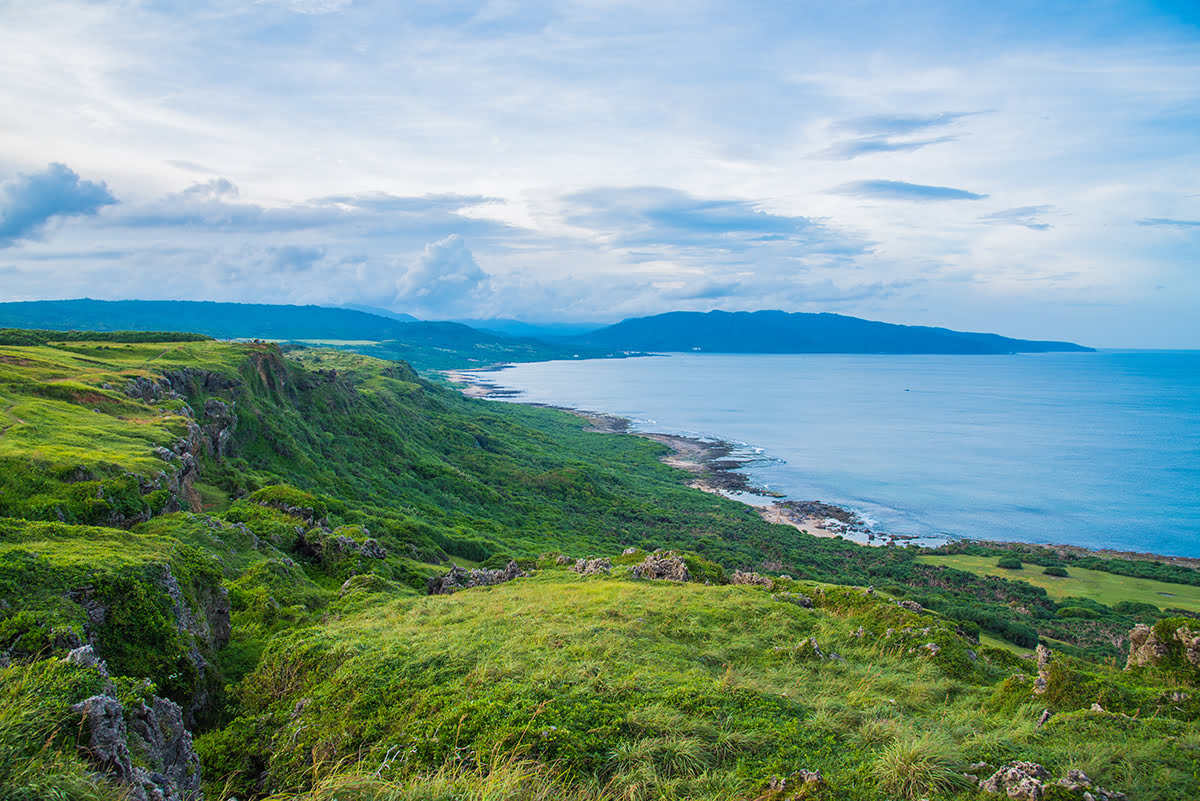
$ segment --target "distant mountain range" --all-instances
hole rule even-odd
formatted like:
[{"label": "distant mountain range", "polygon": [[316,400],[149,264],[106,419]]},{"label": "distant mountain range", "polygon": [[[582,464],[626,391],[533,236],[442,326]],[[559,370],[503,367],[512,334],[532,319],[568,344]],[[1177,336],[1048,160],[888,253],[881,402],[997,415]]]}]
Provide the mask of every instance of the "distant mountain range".
[{"label": "distant mountain range", "polygon": [[182,301],[106,301],[79,299],[0,303],[0,328],[114,331],[183,331],[223,338],[255,338],[309,342],[333,342],[384,358],[402,358],[425,370],[478,366],[500,362],[603,357],[628,352],[820,353],[979,354],[1092,350],[1074,343],[1019,340],[993,334],[959,332],[941,328],[897,325],[832,314],[787,313],[780,311],[735,312],[675,312],[625,321],[585,333],[570,325],[530,325],[511,320],[473,320],[477,328],[458,322],[429,322],[381,309]]},{"label": "distant mountain range", "polygon": [[648,317],[629,319],[603,329],[563,340],[581,346],[619,351],[646,351],[669,352],[700,351],[730,353],[876,353],[899,354],[992,354],[1067,351],[1090,351],[1094,349],[1068,342],[1019,340],[993,334],[961,332],[940,328],[898,325],[827,313],[789,313],[778,311],[733,312],[713,311],[708,313],[674,312]]}]

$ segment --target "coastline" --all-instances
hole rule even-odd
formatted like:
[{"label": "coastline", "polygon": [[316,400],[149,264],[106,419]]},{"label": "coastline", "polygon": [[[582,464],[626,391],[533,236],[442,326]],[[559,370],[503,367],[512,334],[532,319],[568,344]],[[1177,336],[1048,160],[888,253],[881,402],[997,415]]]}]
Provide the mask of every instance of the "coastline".
[{"label": "coastline", "polygon": [[[1060,556],[1085,556],[1161,563],[1200,570],[1200,558],[1053,543],[990,540],[970,537],[899,535],[873,529],[855,510],[817,500],[793,500],[752,484],[749,476],[737,471],[752,460],[735,456],[736,446],[729,442],[662,433],[633,431],[630,419],[606,413],[586,411],[552,404],[531,403],[526,404],[570,413],[589,421],[591,431],[628,434],[652,440],[671,448],[671,453],[662,458],[663,463],[693,474],[688,486],[725,497],[755,507],[766,522],[791,526],[812,536],[844,539],[871,546],[911,544],[935,550],[944,546],[978,545],[1005,550],[1045,550]],[[502,371],[510,365],[500,364],[488,367],[440,371],[464,396],[481,399],[515,398],[521,393],[482,379],[478,373]]]},{"label": "coastline", "polygon": [[[752,484],[749,476],[738,471],[751,460],[735,456],[737,446],[724,440],[709,440],[673,434],[633,431],[629,419],[615,415],[541,403],[529,405],[566,412],[587,420],[590,431],[638,436],[668,446],[672,451],[660,460],[667,465],[692,474],[689,487],[725,497],[754,507],[766,522],[791,526],[804,533],[818,537],[847,539],[864,545],[879,546],[928,539],[910,535],[898,535],[872,529],[854,510],[816,500],[796,501]],[[513,398],[521,393],[482,379],[478,373],[502,371],[507,365],[496,365],[489,368],[441,371],[443,376],[468,397],[479,399]]]}]

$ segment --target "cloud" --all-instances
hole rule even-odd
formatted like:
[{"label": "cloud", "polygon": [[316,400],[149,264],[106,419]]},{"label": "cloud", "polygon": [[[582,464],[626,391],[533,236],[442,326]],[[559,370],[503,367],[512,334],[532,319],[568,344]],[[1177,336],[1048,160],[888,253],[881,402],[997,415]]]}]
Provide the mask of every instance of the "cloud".
[{"label": "cloud", "polygon": [[978,112],[944,112],[935,114],[886,114],[858,117],[840,122],[835,127],[864,135],[879,136],[898,136],[909,135],[932,128],[945,126]]},{"label": "cloud", "polygon": [[864,243],[849,241],[821,221],[806,217],[777,214],[765,211],[754,202],[736,199],[704,199],[670,187],[599,187],[565,196],[563,217],[570,225],[594,231],[613,244],[623,247],[706,245],[717,249],[739,251],[764,243],[802,243],[810,250],[855,253],[864,251]]},{"label": "cloud", "polygon": [[925,185],[889,180],[865,180],[844,184],[830,191],[842,195],[889,200],[898,200],[922,202],[957,200],[978,200],[988,197],[984,194],[978,194],[957,188]]},{"label": "cloud", "polygon": [[1032,230],[1042,231],[1051,229],[1053,226],[1041,220],[1041,216],[1054,210],[1053,205],[1042,205],[1017,207],[999,211],[984,216],[979,219],[986,224],[1023,226]]},{"label": "cloud", "polygon": [[309,272],[325,257],[325,249],[318,247],[310,247],[287,245],[268,249],[263,264],[269,271],[276,273],[302,273]]},{"label": "cloud", "polygon": [[1141,226],[1166,226],[1184,228],[1200,227],[1200,220],[1187,220],[1167,218],[1145,218],[1137,221],[1137,224]]},{"label": "cloud", "polygon": [[257,0],[257,2],[281,6],[295,13],[307,15],[324,15],[338,12],[350,6],[354,0]]},{"label": "cloud", "polygon": [[489,277],[478,265],[464,239],[456,234],[427,245],[415,264],[396,281],[396,300],[413,305],[418,308],[446,313],[470,306],[476,293],[488,283]]},{"label": "cloud", "polygon": [[832,145],[817,155],[830,159],[849,160],[865,155],[888,152],[912,152],[928,146],[956,141],[957,137],[946,136],[929,139],[906,141],[899,141],[885,137],[871,137],[842,141]]},{"label": "cloud", "polygon": [[41,172],[20,175],[0,185],[0,247],[10,246],[18,241],[38,238],[52,219],[67,217],[93,215],[103,206],[117,203],[105,184],[79,180],[80,176],[63,164],[53,163]]}]

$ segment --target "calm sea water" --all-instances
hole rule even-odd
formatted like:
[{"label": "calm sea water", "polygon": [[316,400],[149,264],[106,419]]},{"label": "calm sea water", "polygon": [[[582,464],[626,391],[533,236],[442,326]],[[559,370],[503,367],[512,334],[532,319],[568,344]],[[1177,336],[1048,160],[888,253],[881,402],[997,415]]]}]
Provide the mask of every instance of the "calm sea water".
[{"label": "calm sea water", "polygon": [[966,537],[1066,544],[1200,557],[1200,351],[997,356],[793,355],[678,354],[646,358],[522,364],[481,377],[520,393],[513,399],[629,416],[636,429],[730,440],[759,456],[745,468],[756,483],[796,500],[817,499],[853,508],[885,532],[926,537]]}]

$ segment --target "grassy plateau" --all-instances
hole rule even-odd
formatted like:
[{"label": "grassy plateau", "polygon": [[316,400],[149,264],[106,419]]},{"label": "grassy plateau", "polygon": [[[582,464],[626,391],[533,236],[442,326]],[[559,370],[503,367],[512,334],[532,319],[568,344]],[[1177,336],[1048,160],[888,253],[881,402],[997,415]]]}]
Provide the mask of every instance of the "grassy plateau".
[{"label": "grassy plateau", "polygon": [[[1174,565],[967,544],[932,552],[816,538],[764,520],[750,507],[687,487],[688,475],[662,463],[667,447],[637,436],[589,431],[585,420],[562,412],[475,400],[422,378],[405,363],[337,350],[215,341],[187,335],[9,331],[0,343],[0,800],[148,798],[98,744],[79,704],[97,696],[115,698],[126,764],[148,776],[193,746],[201,783],[176,797],[249,801],[632,799],[988,799],[980,781],[1010,762],[1037,762],[1055,779],[1083,770],[1094,784],[1139,800],[1200,798],[1200,649],[1200,583],[1194,570]],[[190,744],[162,749],[135,735],[147,708],[176,703]],[[482,585],[429,595],[454,564],[474,571]],[[1126,671],[1132,629],[1152,633],[1147,659]],[[1083,791],[1047,781],[1041,799],[1083,799]],[[103,669],[78,655],[84,645],[106,663]],[[650,577],[656,564],[672,566],[672,579]],[[1040,642],[1054,653],[1040,664],[1031,652]]]}]

